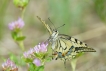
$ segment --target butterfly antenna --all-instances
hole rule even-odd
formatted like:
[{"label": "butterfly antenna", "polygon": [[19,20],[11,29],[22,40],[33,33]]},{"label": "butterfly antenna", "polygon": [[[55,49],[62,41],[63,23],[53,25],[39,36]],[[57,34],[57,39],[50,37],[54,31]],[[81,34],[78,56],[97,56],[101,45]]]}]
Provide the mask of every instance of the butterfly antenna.
[{"label": "butterfly antenna", "polygon": [[62,27],[66,24],[64,24],[58,27],[57,28],[58,30],[61,26]]},{"label": "butterfly antenna", "polygon": [[49,17],[48,19],[52,24],[54,27],[55,29],[56,27],[55,26],[50,19]]},{"label": "butterfly antenna", "polygon": [[65,25],[65,24],[62,25],[56,28],[55,26],[50,19],[49,17],[48,19],[53,25],[55,29],[57,29]]}]

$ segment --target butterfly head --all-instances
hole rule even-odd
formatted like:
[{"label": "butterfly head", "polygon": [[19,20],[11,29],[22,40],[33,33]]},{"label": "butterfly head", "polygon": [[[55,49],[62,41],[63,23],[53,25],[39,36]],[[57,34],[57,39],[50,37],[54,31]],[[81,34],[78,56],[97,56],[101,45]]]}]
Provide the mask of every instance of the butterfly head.
[{"label": "butterfly head", "polygon": [[49,42],[55,42],[57,40],[59,32],[57,30],[53,30],[53,32],[49,38]]}]

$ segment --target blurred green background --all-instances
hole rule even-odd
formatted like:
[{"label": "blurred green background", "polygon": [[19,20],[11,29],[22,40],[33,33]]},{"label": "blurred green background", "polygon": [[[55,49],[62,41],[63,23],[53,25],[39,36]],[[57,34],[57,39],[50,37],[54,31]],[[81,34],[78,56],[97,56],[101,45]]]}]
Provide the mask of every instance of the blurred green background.
[{"label": "blurred green background", "polygon": [[[26,50],[33,46],[42,41],[45,41],[49,36],[48,32],[42,24],[37,18],[36,16],[39,16],[44,20],[51,26],[53,27],[53,26],[48,19],[49,17],[56,27],[58,27],[64,24],[66,25],[58,29],[59,32],[63,34],[67,34],[68,35],[73,36],[78,39],[85,42],[91,47],[95,49],[96,49],[97,52],[95,53],[87,53],[78,59],[76,71],[106,71],[106,0],[30,0],[26,8],[24,16],[25,26],[23,30],[23,34],[27,37],[24,43],[25,43]],[[2,57],[8,58],[9,56],[9,52],[12,52],[18,55],[21,51],[18,47],[16,43],[12,40],[9,29],[8,28],[8,24],[13,21],[18,19],[20,17],[21,13],[20,9],[16,8],[14,5],[12,0],[0,0],[0,58],[0,65],[3,62]],[[45,71],[71,71],[71,69],[72,69],[70,64],[69,61],[67,61],[66,70],[62,61],[56,60],[58,61],[53,61],[46,64],[45,67]],[[24,68],[22,68],[20,67],[19,71],[23,71]]]}]

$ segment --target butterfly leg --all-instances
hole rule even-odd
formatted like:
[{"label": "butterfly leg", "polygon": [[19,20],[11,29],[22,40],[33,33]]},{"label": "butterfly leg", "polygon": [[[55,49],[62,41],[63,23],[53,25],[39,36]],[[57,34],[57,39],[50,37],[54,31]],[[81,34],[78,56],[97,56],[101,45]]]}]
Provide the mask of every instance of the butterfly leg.
[{"label": "butterfly leg", "polygon": [[64,57],[64,65],[66,69],[66,59]]}]

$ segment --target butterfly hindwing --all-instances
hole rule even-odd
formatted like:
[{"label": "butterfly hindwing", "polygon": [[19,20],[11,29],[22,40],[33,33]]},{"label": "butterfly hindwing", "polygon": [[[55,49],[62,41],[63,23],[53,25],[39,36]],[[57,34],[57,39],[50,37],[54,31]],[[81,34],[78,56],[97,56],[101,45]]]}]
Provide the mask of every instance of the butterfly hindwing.
[{"label": "butterfly hindwing", "polygon": [[60,34],[58,39],[56,43],[58,44],[54,46],[56,47],[55,52],[57,52],[57,56],[56,54],[54,59],[61,58],[62,60],[62,58],[66,59],[69,58],[73,58],[74,55],[75,57],[78,53],[83,52],[94,52],[96,51],[92,48],[90,48],[87,46],[88,45],[74,38],[67,35],[61,34]]},{"label": "butterfly hindwing", "polygon": [[70,40],[71,44],[75,47],[75,51],[81,50],[81,52],[94,52],[96,51],[92,48],[88,47],[88,45],[86,43],[82,42],[77,39],[73,37],[71,37],[67,35],[62,34],[60,35],[61,37],[62,38]]}]

